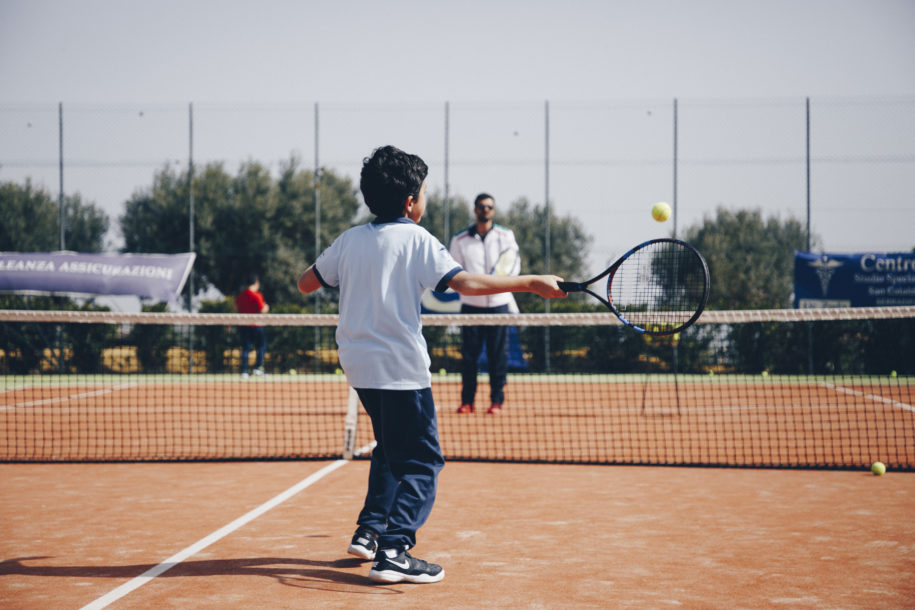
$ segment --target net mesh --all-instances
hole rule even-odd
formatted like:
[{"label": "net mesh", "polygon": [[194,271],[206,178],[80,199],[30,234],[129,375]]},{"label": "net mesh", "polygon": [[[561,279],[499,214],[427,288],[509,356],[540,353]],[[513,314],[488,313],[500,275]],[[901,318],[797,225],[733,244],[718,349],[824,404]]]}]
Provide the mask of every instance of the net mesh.
[{"label": "net mesh", "polygon": [[[447,459],[581,463],[843,468],[867,467],[877,459],[898,470],[915,470],[915,307],[831,310],[708,311],[688,331],[668,337],[648,337],[621,326],[612,314],[425,315],[424,332],[429,346],[442,449]],[[372,440],[369,419],[360,414],[335,356],[335,315],[120,314],[108,312],[0,311],[0,461],[107,461],[274,459],[318,459],[367,454]],[[475,414],[456,414],[461,388],[460,326],[465,324],[509,326],[509,375],[504,412],[487,416],[489,389],[483,355]],[[268,339],[267,376],[240,378],[239,324],[265,323]]]}]

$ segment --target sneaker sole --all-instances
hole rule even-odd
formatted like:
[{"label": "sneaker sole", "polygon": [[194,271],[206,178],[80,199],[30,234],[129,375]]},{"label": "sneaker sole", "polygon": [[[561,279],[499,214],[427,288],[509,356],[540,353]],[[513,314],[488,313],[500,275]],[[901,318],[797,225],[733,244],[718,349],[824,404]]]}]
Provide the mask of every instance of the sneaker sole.
[{"label": "sneaker sole", "polygon": [[348,554],[368,560],[373,560],[375,556],[374,552],[369,551],[363,547],[354,545],[351,545],[347,551]]},{"label": "sneaker sole", "polygon": [[392,570],[384,570],[380,571],[372,570],[369,573],[369,579],[374,582],[383,583],[394,583],[405,582],[417,584],[423,584],[439,582],[444,578],[445,573],[444,569],[435,575],[427,574],[421,574],[411,575]]}]

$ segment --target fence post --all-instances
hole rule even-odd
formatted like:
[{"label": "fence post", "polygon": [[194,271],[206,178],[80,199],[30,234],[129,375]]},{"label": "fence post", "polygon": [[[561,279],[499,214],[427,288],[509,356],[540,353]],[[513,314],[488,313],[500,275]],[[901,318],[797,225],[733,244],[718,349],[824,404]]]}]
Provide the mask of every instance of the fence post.
[{"label": "fence post", "polygon": [[[315,101],[314,108],[314,175],[313,179],[315,208],[315,255],[314,260],[316,261],[321,252],[321,248],[320,231],[321,227],[320,218],[321,214],[320,195],[319,126],[319,103]],[[320,364],[319,354],[321,330],[319,326],[314,326],[314,373],[319,372]],[[320,313],[320,291],[315,291],[314,296],[314,313]]]},{"label": "fence post", "polygon": [[[195,208],[193,182],[194,177],[193,146],[194,135],[193,126],[193,104],[191,101],[188,105],[188,122],[189,138],[188,161],[188,210],[189,214],[188,221],[189,239],[188,246],[191,253],[195,252]],[[192,374],[194,365],[194,326],[190,325],[188,335],[188,374]],[[188,287],[187,308],[189,313],[193,313],[194,279],[194,272],[193,267],[188,276]]]}]

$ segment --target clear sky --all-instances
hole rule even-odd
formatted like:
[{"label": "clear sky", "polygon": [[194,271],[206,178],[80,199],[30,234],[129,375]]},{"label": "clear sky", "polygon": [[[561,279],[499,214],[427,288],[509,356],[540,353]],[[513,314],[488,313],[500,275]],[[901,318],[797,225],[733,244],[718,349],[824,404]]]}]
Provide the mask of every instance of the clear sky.
[{"label": "clear sky", "polygon": [[[915,0],[599,0],[305,1],[281,0],[0,0],[0,108],[90,104],[175,104],[179,122],[189,101],[200,107],[198,154],[272,162],[294,151],[308,162],[310,118],[305,116],[300,145],[268,136],[269,108],[253,133],[226,118],[226,127],[206,132],[213,105],[322,103],[322,164],[357,163],[374,146],[392,142],[428,158],[433,189],[443,187],[441,105],[454,102],[451,193],[469,199],[481,190],[493,191],[502,203],[522,196],[543,201],[543,101],[553,103],[551,196],[559,212],[578,215],[598,238],[593,263],[598,265],[638,241],[670,230],[648,218],[651,203],[672,198],[670,162],[671,100],[681,99],[680,227],[696,222],[716,206],[761,207],[777,214],[804,215],[804,99],[829,100],[875,96],[883,100],[904,96],[908,107],[816,104],[813,226],[829,251],[911,250],[915,223],[915,129],[912,106],[915,89]],[[79,149],[89,141],[68,114],[67,155],[124,164],[121,181],[144,154],[152,164],[119,188],[99,169],[95,187],[75,163],[66,182],[100,204],[116,220],[124,199],[138,186],[149,185],[161,158],[151,143],[139,151],[104,153]],[[13,121],[0,125],[0,179],[17,178],[15,163],[46,156],[47,188],[56,193],[56,115],[48,114],[45,152],[32,152],[28,139],[39,132],[38,119],[24,117],[30,136]],[[177,124],[176,150],[161,154],[180,165],[188,129]],[[476,111],[474,104],[515,104],[517,112]],[[747,100],[756,101],[766,113],[765,123],[744,112]],[[621,103],[610,120],[594,103]],[[716,133],[719,107],[734,121]],[[410,127],[400,127],[390,108],[402,108]],[[361,112],[362,104],[388,104],[381,111]],[[248,147],[232,152],[231,133]],[[422,123],[426,141],[408,132]],[[723,137],[736,131],[742,140],[736,145]]]},{"label": "clear sky", "polygon": [[550,0],[465,0],[446,2],[423,0],[305,2],[297,0],[0,0],[0,101],[141,102],[439,101],[574,100],[675,97],[730,98],[915,93],[915,3],[911,0]]}]

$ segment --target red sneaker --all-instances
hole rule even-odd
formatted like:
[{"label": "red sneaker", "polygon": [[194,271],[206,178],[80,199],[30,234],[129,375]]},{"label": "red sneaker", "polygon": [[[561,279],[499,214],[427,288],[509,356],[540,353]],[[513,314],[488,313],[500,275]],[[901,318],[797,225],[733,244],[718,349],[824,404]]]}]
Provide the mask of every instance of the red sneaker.
[{"label": "red sneaker", "polygon": [[487,412],[489,414],[500,414],[502,411],[502,403],[493,403],[490,407]]},{"label": "red sneaker", "polygon": [[467,404],[462,404],[457,411],[458,414],[462,414],[473,413],[474,409],[473,405]]}]

